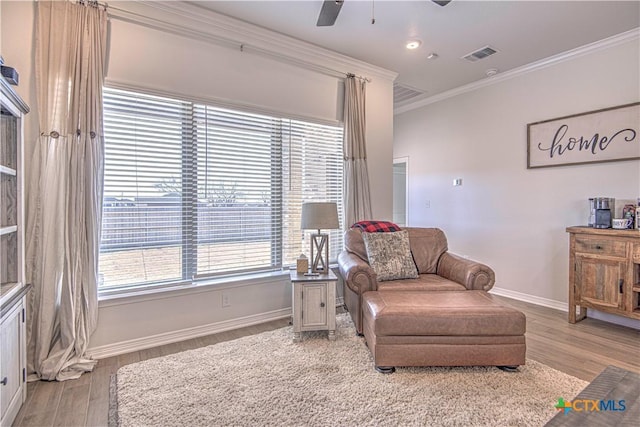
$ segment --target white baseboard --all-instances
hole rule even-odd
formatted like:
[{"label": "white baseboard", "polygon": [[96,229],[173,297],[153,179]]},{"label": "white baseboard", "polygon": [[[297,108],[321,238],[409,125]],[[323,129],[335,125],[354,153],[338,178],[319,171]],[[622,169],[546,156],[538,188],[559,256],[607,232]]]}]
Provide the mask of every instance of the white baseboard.
[{"label": "white baseboard", "polygon": [[556,309],[561,311],[568,312],[568,303],[563,302],[541,297],[536,296],[515,291],[502,288],[493,287],[489,292],[497,295],[506,297],[550,308]]},{"label": "white baseboard", "polygon": [[[164,345],[227,331],[255,325],[288,317],[292,314],[290,307],[282,309],[209,324],[135,339],[89,348],[87,351],[88,356],[94,359],[101,359]],[[341,306],[344,304],[343,297],[336,298],[336,306]]]},{"label": "white baseboard", "polygon": [[109,344],[88,349],[87,354],[94,359],[100,359],[164,345],[218,333],[267,322],[284,318],[291,316],[291,308],[282,309],[248,316],[180,330]]},{"label": "white baseboard", "polygon": [[[568,303],[563,302],[526,294],[519,292],[501,288],[492,288],[490,293],[542,306],[559,310],[564,312],[568,312]],[[602,312],[592,309],[588,309],[588,317],[591,318],[600,320],[618,325],[640,330],[640,321],[638,320],[625,317]]]}]

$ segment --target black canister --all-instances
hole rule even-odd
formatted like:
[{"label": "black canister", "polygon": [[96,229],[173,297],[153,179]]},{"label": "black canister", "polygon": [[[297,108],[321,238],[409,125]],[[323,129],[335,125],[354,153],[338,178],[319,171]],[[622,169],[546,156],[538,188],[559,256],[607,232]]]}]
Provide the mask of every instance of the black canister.
[{"label": "black canister", "polygon": [[593,198],[593,202],[595,209],[595,219],[594,228],[611,228],[611,221],[614,216],[615,202],[614,198],[601,197]]}]

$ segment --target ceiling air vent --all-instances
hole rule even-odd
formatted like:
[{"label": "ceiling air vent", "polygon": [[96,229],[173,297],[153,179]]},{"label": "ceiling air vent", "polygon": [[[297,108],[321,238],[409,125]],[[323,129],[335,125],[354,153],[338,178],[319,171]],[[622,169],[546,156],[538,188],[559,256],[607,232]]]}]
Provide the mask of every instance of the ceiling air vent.
[{"label": "ceiling air vent", "polygon": [[424,94],[425,92],[418,89],[396,83],[394,83],[393,87],[394,103],[395,105],[406,102],[410,100],[420,96]]},{"label": "ceiling air vent", "polygon": [[486,46],[482,48],[464,56],[463,59],[473,62],[483,59],[494,54],[498,52],[497,50],[489,46]]}]

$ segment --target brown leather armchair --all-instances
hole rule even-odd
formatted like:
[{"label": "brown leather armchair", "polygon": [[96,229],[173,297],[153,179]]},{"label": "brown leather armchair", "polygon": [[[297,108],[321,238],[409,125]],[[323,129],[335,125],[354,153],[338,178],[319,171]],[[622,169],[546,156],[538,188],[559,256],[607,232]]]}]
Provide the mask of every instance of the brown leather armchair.
[{"label": "brown leather armchair", "polygon": [[338,256],[339,269],[344,281],[344,300],[353,320],[358,334],[362,334],[362,298],[365,293],[371,291],[435,291],[490,290],[495,282],[495,275],[492,269],[485,265],[448,252],[447,240],[443,231],[437,228],[407,228],[411,251],[419,273],[419,278],[378,282],[374,270],[369,264],[363,239],[360,230],[354,229],[345,232],[345,249]]}]

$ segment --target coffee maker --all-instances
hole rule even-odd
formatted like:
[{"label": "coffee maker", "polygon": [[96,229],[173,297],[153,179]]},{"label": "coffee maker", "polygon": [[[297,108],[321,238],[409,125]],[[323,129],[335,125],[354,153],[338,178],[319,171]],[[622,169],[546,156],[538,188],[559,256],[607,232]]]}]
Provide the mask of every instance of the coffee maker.
[{"label": "coffee maker", "polygon": [[590,210],[589,226],[596,228],[611,228],[611,221],[614,216],[615,202],[615,198],[601,197],[589,198]]}]

